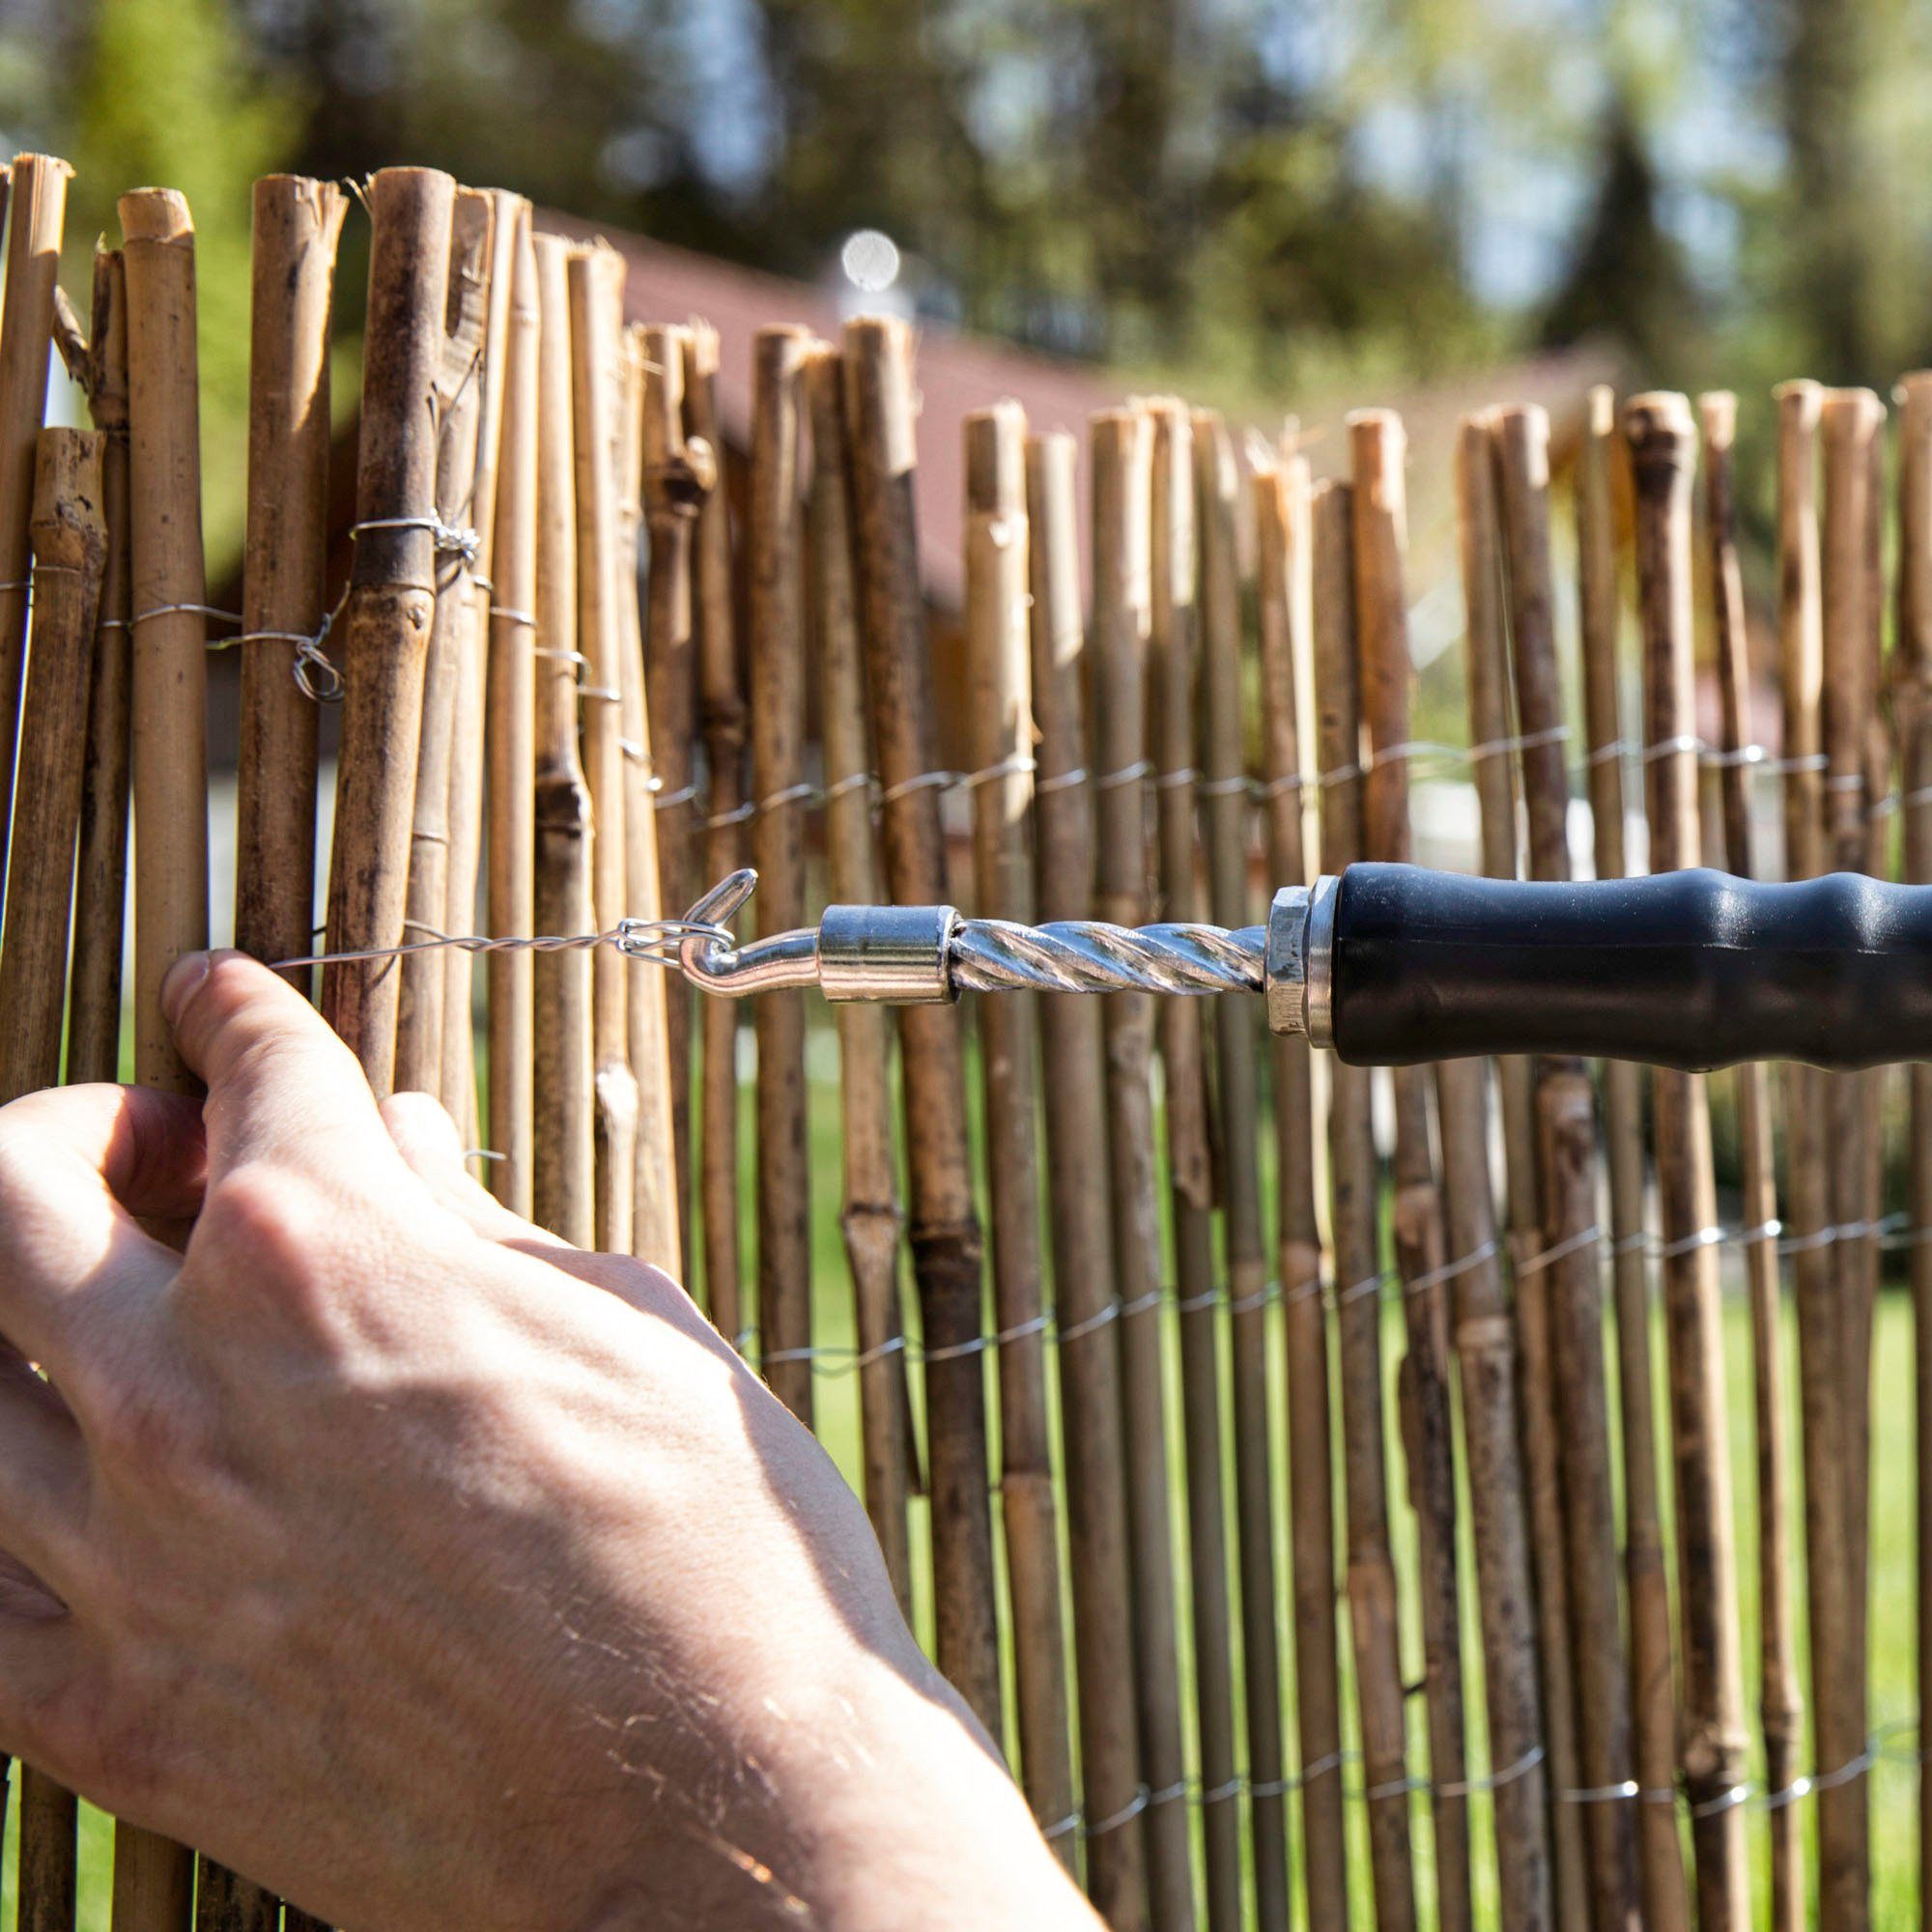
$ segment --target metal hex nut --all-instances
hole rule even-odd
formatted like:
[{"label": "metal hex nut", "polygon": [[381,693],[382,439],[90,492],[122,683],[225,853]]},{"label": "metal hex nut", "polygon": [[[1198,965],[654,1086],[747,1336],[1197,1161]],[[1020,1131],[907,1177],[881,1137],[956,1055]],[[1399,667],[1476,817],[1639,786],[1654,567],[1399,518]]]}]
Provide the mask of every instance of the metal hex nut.
[{"label": "metal hex nut", "polygon": [[1293,886],[1278,889],[1269,908],[1264,952],[1264,980],[1267,1018],[1270,1031],[1278,1035],[1299,1035],[1306,1032],[1305,988],[1307,970],[1306,939],[1311,893],[1308,888]]}]

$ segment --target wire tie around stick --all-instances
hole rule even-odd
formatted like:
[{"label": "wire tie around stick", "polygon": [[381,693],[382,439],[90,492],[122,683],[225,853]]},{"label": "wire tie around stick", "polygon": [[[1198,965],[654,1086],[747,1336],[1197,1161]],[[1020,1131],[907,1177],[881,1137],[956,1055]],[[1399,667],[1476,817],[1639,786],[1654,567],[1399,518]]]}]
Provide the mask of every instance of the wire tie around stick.
[{"label": "wire tie around stick", "polygon": [[1693,734],[1679,734],[1643,747],[1641,761],[1646,765],[1670,756],[1687,753],[1702,756],[1710,749],[1701,738]]},{"label": "wire tie around stick", "polygon": [[1251,781],[1245,773],[1203,781],[1198,787],[1200,795],[1207,798],[1244,795],[1252,795],[1253,787]]},{"label": "wire tie around stick", "polygon": [[1046,795],[1074,787],[1087,781],[1090,775],[1085,767],[1076,766],[1066,772],[1037,779],[1035,788],[1037,795]]},{"label": "wire tie around stick", "polygon": [[1037,762],[1032,756],[1022,753],[1015,753],[980,770],[964,774],[953,775],[961,788],[971,791],[1005,778],[1028,775],[1037,770]]},{"label": "wire tie around stick", "polygon": [[915,775],[884,788],[879,796],[882,807],[923,789],[946,789],[957,782],[960,775],[952,771],[936,770]]},{"label": "wire tie around stick", "polygon": [[1594,1224],[1519,1263],[1513,1270],[1519,1281],[1525,1275],[1540,1271],[1600,1241],[1604,1237],[1601,1226]]},{"label": "wire tie around stick", "polygon": [[1152,775],[1154,768],[1151,760],[1142,758],[1112,772],[1103,774],[1094,780],[1095,790],[1108,790],[1143,781]]},{"label": "wire tie around stick", "polygon": [[1558,724],[1533,732],[1501,737],[1482,742],[1470,747],[1464,755],[1470,764],[1483,762],[1493,756],[1502,755],[1568,741],[1573,734],[1570,725]]},{"label": "wire tie around stick", "polygon": [[1176,770],[1157,774],[1153,781],[1156,790],[1174,790],[1200,784],[1201,775],[1197,768],[1182,767]]},{"label": "wire tie around stick", "polygon": [[537,620],[533,612],[516,608],[492,603],[489,608],[490,618],[502,620],[520,627],[534,630],[537,626]]}]

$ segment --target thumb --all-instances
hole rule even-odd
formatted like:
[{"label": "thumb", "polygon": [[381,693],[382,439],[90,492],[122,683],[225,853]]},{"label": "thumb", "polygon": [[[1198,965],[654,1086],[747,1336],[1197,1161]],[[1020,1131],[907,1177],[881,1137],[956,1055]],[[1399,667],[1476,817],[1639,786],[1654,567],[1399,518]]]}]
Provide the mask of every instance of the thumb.
[{"label": "thumb", "polygon": [[160,1002],[185,1061],[209,1089],[203,1109],[210,1186],[236,1167],[254,1160],[333,1173],[396,1158],[358,1062],[315,1010],[287,981],[242,952],[185,954],[173,965],[162,983]]}]

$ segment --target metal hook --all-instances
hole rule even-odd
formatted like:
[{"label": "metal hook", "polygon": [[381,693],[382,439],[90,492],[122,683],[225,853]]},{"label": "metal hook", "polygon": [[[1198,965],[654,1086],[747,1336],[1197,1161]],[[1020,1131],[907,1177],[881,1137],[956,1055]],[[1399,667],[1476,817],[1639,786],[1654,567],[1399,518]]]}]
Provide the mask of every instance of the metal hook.
[{"label": "metal hook", "polygon": [[[713,995],[735,998],[778,988],[816,986],[819,979],[817,931],[800,928],[739,948],[715,932],[687,933],[679,946],[679,963],[688,980]],[[686,918],[693,924],[722,927],[746,904],[755,888],[758,875],[752,867],[734,871],[696,901]]]}]

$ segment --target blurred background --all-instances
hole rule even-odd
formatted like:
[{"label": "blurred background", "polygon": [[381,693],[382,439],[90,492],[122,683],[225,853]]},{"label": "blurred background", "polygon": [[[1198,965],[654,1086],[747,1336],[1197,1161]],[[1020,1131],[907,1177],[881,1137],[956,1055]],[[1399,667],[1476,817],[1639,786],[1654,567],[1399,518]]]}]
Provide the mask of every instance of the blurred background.
[{"label": "blurred background", "polygon": [[[247,185],[273,168],[353,178],[394,160],[431,163],[602,224],[812,283],[846,279],[855,231],[879,230],[898,251],[892,296],[923,317],[1180,389],[1256,421],[1368,401],[1600,338],[1640,384],[1732,385],[1747,397],[1747,513],[1762,525],[1768,497],[1749,405],[1787,375],[1877,385],[1932,355],[1932,201],[1918,191],[1932,129],[1932,13],[1899,0],[0,0],[0,138],[72,159],[70,287],[85,288],[84,250],[124,186],[161,182],[187,191],[201,233],[212,551],[221,552],[241,493],[220,458],[236,451],[245,390]],[[343,337],[352,355],[365,229],[350,224],[342,268]],[[858,278],[878,280],[876,254],[859,251]]]}]

